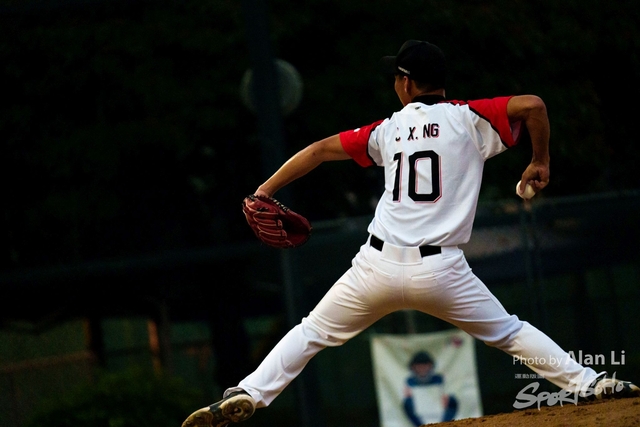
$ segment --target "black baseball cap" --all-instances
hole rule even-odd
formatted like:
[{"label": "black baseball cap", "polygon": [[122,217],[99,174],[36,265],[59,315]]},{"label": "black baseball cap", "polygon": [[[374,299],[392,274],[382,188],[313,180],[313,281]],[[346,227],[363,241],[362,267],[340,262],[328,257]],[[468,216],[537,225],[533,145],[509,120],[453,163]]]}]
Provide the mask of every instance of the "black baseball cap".
[{"label": "black baseball cap", "polygon": [[394,75],[398,74],[407,76],[413,80],[431,84],[437,87],[444,87],[446,80],[446,62],[444,54],[439,47],[426,41],[412,40],[407,40],[401,47],[396,56],[386,56],[381,59],[382,72],[385,74],[390,74]]}]

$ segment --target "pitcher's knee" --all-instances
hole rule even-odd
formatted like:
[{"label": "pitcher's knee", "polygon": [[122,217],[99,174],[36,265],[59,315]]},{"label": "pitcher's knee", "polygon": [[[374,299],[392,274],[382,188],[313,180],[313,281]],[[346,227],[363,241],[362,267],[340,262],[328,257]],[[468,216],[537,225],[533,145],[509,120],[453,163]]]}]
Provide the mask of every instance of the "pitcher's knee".
[{"label": "pitcher's knee", "polygon": [[331,328],[326,328],[309,318],[304,318],[299,326],[300,328],[301,326],[303,335],[308,339],[324,346],[334,347],[342,345],[348,341],[353,335],[351,334],[346,334],[329,330]]},{"label": "pitcher's knee", "polygon": [[502,327],[502,328],[487,339],[484,339],[483,342],[487,345],[504,351],[508,351],[512,347],[515,340],[518,334],[521,330],[524,325],[523,321],[517,320],[506,327]]}]

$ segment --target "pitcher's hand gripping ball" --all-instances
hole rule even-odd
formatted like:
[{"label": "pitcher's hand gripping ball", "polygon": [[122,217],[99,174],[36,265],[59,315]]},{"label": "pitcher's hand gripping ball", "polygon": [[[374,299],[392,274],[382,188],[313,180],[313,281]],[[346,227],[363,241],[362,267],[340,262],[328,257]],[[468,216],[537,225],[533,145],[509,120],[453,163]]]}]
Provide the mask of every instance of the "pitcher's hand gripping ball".
[{"label": "pitcher's hand gripping ball", "polygon": [[516,188],[515,190],[517,195],[526,200],[528,200],[535,196],[535,191],[531,185],[527,183],[525,187],[524,193],[520,193],[519,189],[521,184],[521,180],[516,184]]},{"label": "pitcher's hand gripping ball", "polygon": [[310,237],[312,228],[308,220],[301,215],[293,211],[276,200],[268,197],[255,195],[249,195],[243,200],[242,209],[248,223],[259,240],[270,246],[278,248],[292,248],[300,246],[305,243]]}]

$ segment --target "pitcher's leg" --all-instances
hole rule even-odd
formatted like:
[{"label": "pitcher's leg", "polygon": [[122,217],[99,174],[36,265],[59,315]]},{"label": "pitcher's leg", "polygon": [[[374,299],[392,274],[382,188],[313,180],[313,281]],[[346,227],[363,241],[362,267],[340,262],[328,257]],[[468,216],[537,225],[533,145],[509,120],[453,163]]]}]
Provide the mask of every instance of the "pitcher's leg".
[{"label": "pitcher's leg", "polygon": [[301,323],[290,330],[276,345],[260,364],[258,368],[239,383],[237,388],[228,389],[225,394],[241,389],[250,394],[254,399],[258,408],[268,406],[301,372],[310,360],[320,351],[330,345],[339,345],[327,339],[323,339],[320,335],[309,323],[307,319],[303,319]]},{"label": "pitcher's leg", "polygon": [[436,303],[431,302],[427,312],[445,320],[476,338],[513,356],[517,363],[522,363],[554,384],[564,389],[588,386],[598,375],[593,369],[584,367],[576,362],[548,336],[528,323],[520,320],[517,316],[509,314],[502,305],[478,277],[473,274],[463,256],[453,267],[453,271],[448,271],[440,277],[436,274],[435,280],[446,290],[439,294]]},{"label": "pitcher's leg", "polygon": [[316,306],[302,322],[287,333],[266,357],[256,370],[240,382],[238,386],[227,390],[226,394],[242,389],[252,396],[256,402],[258,408],[268,406],[304,368],[311,359],[322,349],[341,345],[364,330],[377,320],[392,310],[393,300],[386,300],[380,297],[371,297],[371,293],[376,294],[376,287],[390,287],[389,283],[382,283],[369,275],[368,269],[359,265],[360,254],[358,254],[352,267],[337,281]]},{"label": "pitcher's leg", "polygon": [[581,392],[601,374],[588,367],[584,367],[576,362],[573,358],[548,336],[527,322],[522,322],[522,327],[518,333],[501,347],[503,351],[512,356],[514,363],[525,365],[552,383],[563,389],[574,392]]}]

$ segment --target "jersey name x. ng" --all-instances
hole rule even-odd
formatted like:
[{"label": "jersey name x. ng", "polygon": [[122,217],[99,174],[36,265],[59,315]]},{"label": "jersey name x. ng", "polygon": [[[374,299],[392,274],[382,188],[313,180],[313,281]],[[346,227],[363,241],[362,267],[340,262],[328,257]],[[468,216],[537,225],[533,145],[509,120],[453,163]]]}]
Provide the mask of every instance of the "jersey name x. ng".
[{"label": "jersey name x. ng", "polygon": [[375,165],[385,167],[385,189],[367,231],[384,241],[399,246],[419,246],[425,244],[439,246],[452,246],[467,243],[470,237],[475,215],[485,161],[518,143],[520,123],[510,124],[507,115],[508,97],[467,101],[451,101],[439,96],[420,96],[387,119],[353,130],[339,133],[343,149],[362,167]]}]

